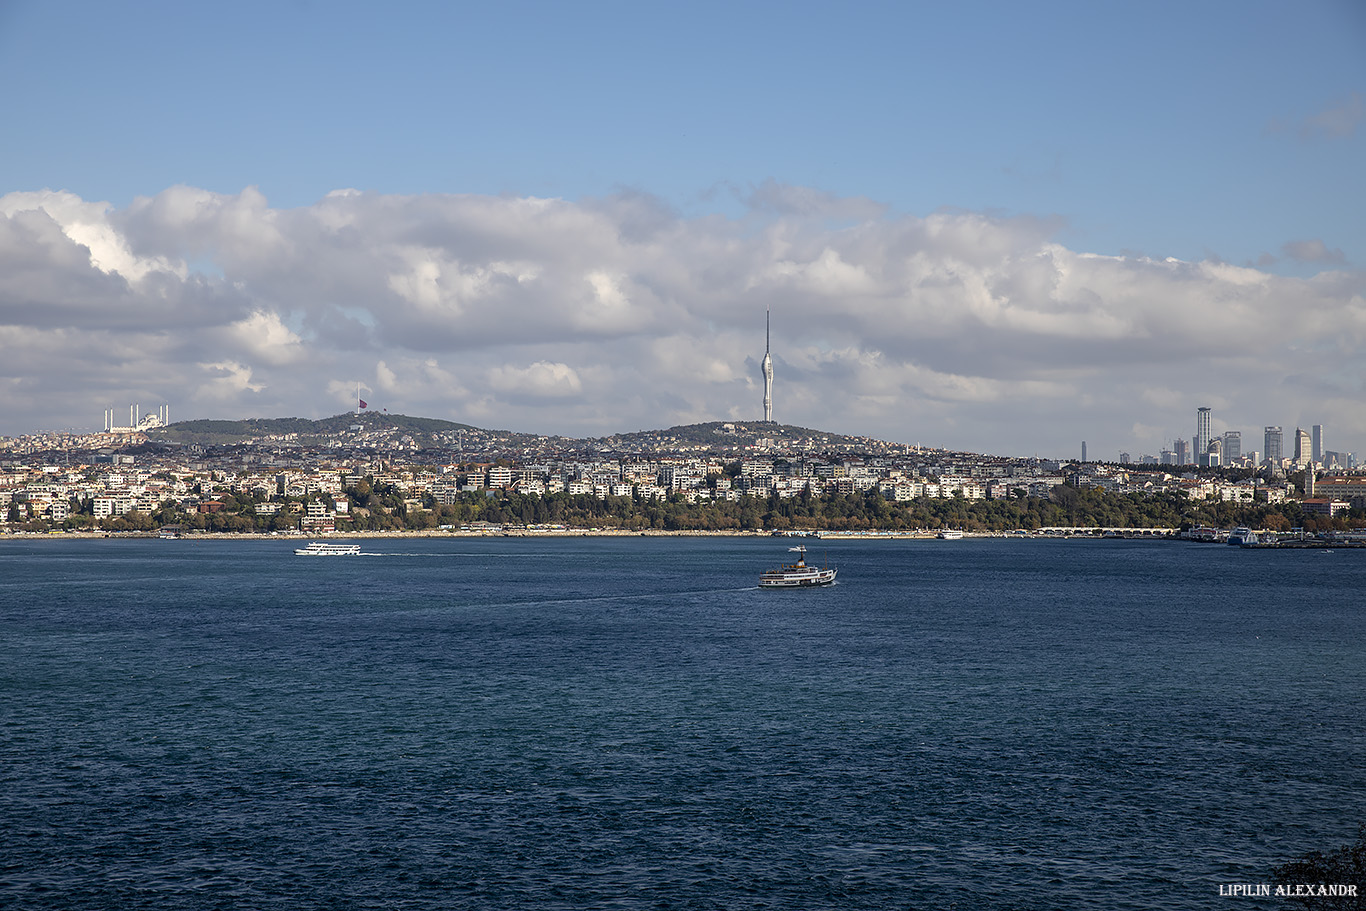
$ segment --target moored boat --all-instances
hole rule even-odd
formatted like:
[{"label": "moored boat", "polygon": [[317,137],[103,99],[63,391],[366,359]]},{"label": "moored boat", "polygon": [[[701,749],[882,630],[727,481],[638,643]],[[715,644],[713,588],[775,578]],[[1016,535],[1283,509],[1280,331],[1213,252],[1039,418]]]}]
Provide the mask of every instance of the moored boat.
[{"label": "moored boat", "polygon": [[818,567],[806,564],[804,559],[806,551],[804,545],[788,549],[799,554],[796,563],[782,565],[780,568],[766,571],[760,575],[759,586],[771,588],[806,587],[828,585],[835,581],[837,569],[826,567]]},{"label": "moored boat", "polygon": [[332,544],[317,542],[313,542],[303,548],[297,548],[294,554],[308,556],[343,556],[360,554],[360,545],[348,544]]},{"label": "moored boat", "polygon": [[943,540],[958,540],[963,538],[964,534],[961,530],[953,529],[943,529],[937,534],[937,538]]}]

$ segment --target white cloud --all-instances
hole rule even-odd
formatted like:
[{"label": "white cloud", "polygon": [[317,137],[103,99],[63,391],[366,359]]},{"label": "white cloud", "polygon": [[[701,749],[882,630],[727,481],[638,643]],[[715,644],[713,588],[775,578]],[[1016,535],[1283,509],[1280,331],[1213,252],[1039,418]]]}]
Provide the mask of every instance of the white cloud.
[{"label": "white cloud", "polygon": [[497,392],[514,398],[553,399],[576,397],[582,393],[582,384],[576,370],[563,363],[554,363],[539,361],[524,368],[508,365],[494,368],[488,373],[490,387]]},{"label": "white cloud", "polygon": [[398,381],[397,376],[393,370],[389,368],[385,361],[379,360],[376,366],[376,375],[378,387],[387,392],[394,392],[398,387]]},{"label": "white cloud", "polygon": [[184,264],[162,256],[140,257],[133,253],[125,238],[109,220],[110,204],[101,202],[89,203],[70,193],[45,190],[40,192],[17,192],[0,197],[0,215],[10,217],[20,212],[41,211],[53,220],[71,241],[88,249],[91,265],[107,274],[117,274],[130,281],[138,281],[153,272],[169,272],[183,279],[187,273]]},{"label": "white cloud", "polygon": [[252,368],[235,361],[227,360],[216,362],[199,364],[200,368],[211,377],[208,381],[200,384],[194,392],[194,398],[201,400],[238,401],[240,394],[246,392],[257,393],[264,389],[266,385],[252,380]]},{"label": "white cloud", "polygon": [[253,360],[272,365],[286,365],[302,357],[303,349],[300,337],[287,327],[277,313],[257,310],[244,319],[230,325],[230,334]]},{"label": "white cloud", "polygon": [[[232,196],[178,186],[118,210],[63,193],[0,196],[0,380],[11,393],[2,433],[99,423],[90,399],[169,401],[182,417],[260,413],[323,416],[354,405],[356,375],[372,376],[378,407],[493,426],[550,433],[596,434],[703,419],[758,417],[764,310],[772,309],[776,416],[783,421],[902,440],[1003,452],[1067,451],[1077,438],[1141,449],[1135,425],[1186,436],[1195,406],[1222,399],[1219,418],[1235,425],[1328,423],[1338,439],[1366,438],[1366,417],[1350,403],[1365,391],[1366,275],[1341,268],[1303,280],[1227,264],[1094,255],[1057,244],[1053,221],[948,212],[894,218],[867,200],[842,201],[821,192],[775,185],[756,191],[755,210],[740,218],[685,218],[644,193],[584,201],[438,195],[391,197],[344,190],[299,209],[273,209],[254,188]],[[1286,253],[1307,262],[1342,263],[1337,251],[1314,239],[1286,245]],[[1304,376],[1332,376],[1332,386],[1310,395]]]}]

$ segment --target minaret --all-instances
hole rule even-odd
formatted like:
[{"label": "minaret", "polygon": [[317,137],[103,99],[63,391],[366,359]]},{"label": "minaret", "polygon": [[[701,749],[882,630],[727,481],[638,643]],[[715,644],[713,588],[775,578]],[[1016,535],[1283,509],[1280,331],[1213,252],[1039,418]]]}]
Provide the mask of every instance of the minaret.
[{"label": "minaret", "polygon": [[764,422],[772,422],[772,394],[773,372],[772,360],[769,349],[769,312],[766,308],[766,349],[762,364],[762,371],[764,379],[764,395],[763,399],[764,415]]}]

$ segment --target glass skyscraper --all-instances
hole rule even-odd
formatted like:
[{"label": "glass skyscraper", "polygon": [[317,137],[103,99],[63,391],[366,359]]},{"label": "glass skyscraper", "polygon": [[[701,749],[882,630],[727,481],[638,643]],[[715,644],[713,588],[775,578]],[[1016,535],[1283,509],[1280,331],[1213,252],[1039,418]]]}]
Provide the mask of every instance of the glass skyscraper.
[{"label": "glass skyscraper", "polygon": [[1223,444],[1222,451],[1224,464],[1230,464],[1242,457],[1241,444],[1241,431],[1227,431],[1223,436]]},{"label": "glass skyscraper", "polygon": [[1283,458],[1283,432],[1281,426],[1266,426],[1264,433],[1264,444],[1265,460],[1277,466]]}]

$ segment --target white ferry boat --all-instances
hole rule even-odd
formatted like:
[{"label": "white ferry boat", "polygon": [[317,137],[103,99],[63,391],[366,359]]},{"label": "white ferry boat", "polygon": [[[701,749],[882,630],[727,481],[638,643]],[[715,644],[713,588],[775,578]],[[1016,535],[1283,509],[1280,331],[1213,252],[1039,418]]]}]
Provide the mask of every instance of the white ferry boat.
[{"label": "white ferry boat", "polygon": [[837,570],[833,568],[812,566],[805,563],[804,558],[806,551],[804,545],[788,549],[799,554],[796,563],[783,565],[779,568],[761,573],[758,586],[774,588],[822,586],[835,582]]},{"label": "white ferry boat", "polygon": [[1237,546],[1245,546],[1258,543],[1258,537],[1256,533],[1248,527],[1244,526],[1238,526],[1229,533],[1227,544]]},{"label": "white ferry boat", "polygon": [[961,530],[951,529],[943,529],[937,534],[937,538],[943,540],[959,540],[963,538],[964,534]]},{"label": "white ferry boat", "polygon": [[312,556],[352,556],[360,554],[360,545],[348,544],[333,544],[314,542],[307,546],[295,550],[295,555]]}]

